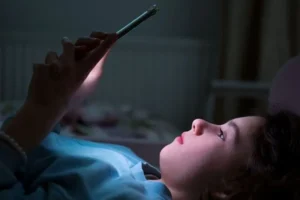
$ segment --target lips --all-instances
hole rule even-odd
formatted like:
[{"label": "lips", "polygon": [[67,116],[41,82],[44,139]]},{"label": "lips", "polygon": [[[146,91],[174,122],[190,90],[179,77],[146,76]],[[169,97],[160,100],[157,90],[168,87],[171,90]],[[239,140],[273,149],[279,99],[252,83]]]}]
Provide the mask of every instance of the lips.
[{"label": "lips", "polygon": [[179,136],[176,138],[179,143],[182,144],[183,144],[184,140],[183,136],[181,136],[183,135]]}]

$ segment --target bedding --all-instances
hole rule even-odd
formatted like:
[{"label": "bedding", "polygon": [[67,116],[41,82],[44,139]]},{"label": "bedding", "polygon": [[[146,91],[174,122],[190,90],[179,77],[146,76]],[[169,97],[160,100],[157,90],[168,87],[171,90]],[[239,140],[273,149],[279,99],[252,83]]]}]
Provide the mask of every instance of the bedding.
[{"label": "bedding", "polygon": [[[161,142],[168,143],[172,141],[176,135],[180,135],[180,131],[173,125],[164,120],[158,115],[147,111],[135,109],[130,106],[116,106],[100,103],[90,103],[84,105],[69,112],[64,116],[60,123],[62,127],[61,134],[70,136],[89,137],[93,137],[99,139],[133,139],[154,142]],[[22,101],[9,101],[0,103],[0,125],[5,118],[15,113],[18,108],[22,105]]]}]

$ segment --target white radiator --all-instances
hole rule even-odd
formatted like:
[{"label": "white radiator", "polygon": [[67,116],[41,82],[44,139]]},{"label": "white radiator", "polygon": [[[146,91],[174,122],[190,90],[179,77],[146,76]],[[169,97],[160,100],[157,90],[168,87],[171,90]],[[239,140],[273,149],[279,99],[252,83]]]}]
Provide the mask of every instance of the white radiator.
[{"label": "white radiator", "polygon": [[[212,57],[213,50],[209,44],[202,41],[185,39],[123,37],[115,46],[109,56],[105,65],[104,73],[97,90],[93,98],[100,101],[119,105],[122,104],[128,104],[139,108],[143,108],[159,114],[174,123],[180,127],[188,126],[193,118],[200,115],[206,102],[206,97],[207,87],[211,78],[210,72],[215,70],[210,64]],[[32,62],[42,62],[48,49],[60,51],[60,38],[66,34],[62,33],[2,33],[0,37],[0,100],[15,100],[24,99],[26,94],[27,88],[31,76]],[[76,38],[74,32],[71,38]]]}]

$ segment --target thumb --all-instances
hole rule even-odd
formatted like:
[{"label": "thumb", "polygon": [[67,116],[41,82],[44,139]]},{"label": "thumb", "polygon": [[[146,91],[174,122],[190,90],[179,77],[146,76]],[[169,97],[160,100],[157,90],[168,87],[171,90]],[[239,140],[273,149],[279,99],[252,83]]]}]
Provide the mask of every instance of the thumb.
[{"label": "thumb", "polygon": [[111,47],[115,42],[117,38],[116,34],[111,34],[106,37],[106,38],[99,46],[89,53],[83,61],[84,68],[85,68],[84,70],[88,72],[93,69],[94,66],[103,58],[107,56],[107,52],[109,51]]},{"label": "thumb", "polygon": [[75,52],[75,47],[72,43],[71,40],[70,40],[66,37],[65,36],[62,40],[63,51],[62,56],[63,60],[68,63],[72,63],[74,62]]}]

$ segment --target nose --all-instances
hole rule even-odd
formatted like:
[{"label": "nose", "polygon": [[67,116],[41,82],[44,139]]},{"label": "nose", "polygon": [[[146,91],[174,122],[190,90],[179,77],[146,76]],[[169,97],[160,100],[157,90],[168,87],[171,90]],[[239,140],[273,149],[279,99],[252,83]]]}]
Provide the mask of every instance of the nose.
[{"label": "nose", "polygon": [[192,129],[193,133],[195,133],[197,135],[201,135],[203,133],[203,129],[205,129],[205,128],[208,124],[208,122],[204,120],[200,119],[195,119],[192,124]]}]

